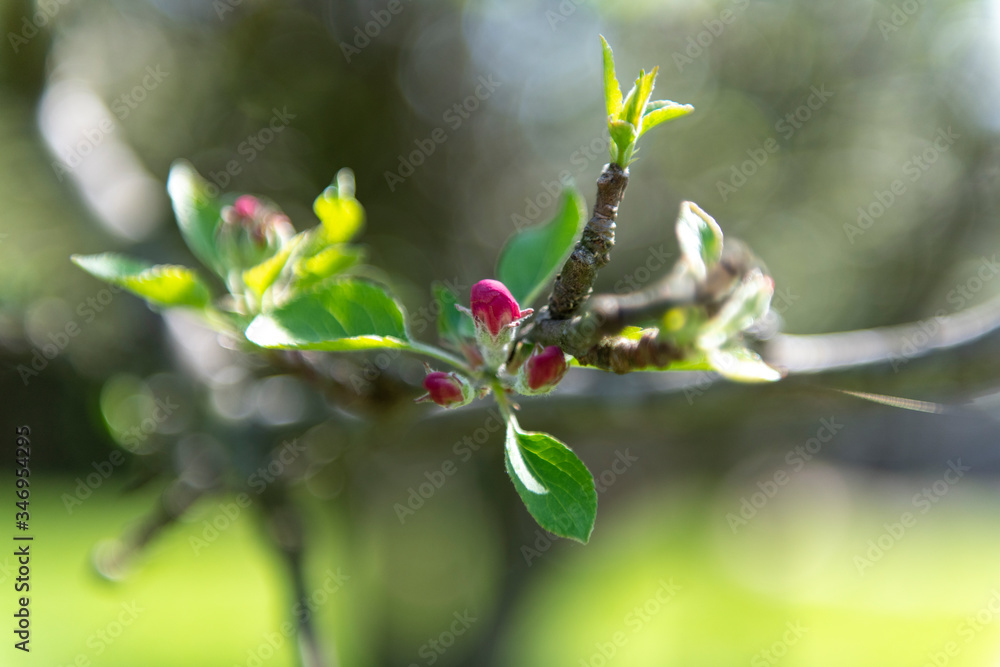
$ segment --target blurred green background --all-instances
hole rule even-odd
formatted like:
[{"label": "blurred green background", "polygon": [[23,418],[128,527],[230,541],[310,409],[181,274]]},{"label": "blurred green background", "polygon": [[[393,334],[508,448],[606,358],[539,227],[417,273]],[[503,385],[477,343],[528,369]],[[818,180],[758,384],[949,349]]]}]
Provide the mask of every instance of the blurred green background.
[{"label": "blurred green background", "polygon": [[[185,157],[220,188],[271,197],[301,229],[314,224],[310,204],[341,167],[352,167],[369,222],[361,241],[418,322],[429,323],[431,280],[463,289],[491,274],[497,250],[518,225],[546,219],[560,180],[573,179],[588,197],[607,158],[598,33],[614,46],[620,80],[659,63],[658,96],[694,104],[697,112],[645,138],[619,218],[618,245],[598,287],[619,293],[662,274],[677,255],[672,223],[681,199],[694,200],[765,260],[777,284],[776,306],[789,333],[815,333],[872,327],[951,314],[998,296],[993,259],[1000,243],[1000,5],[996,0],[922,2],[725,0],[721,2],[434,1],[272,2],[260,0],[1,0],[0,10],[0,413],[4,472],[13,468],[15,426],[32,428],[32,652],[14,652],[9,629],[0,656],[2,665],[296,665],[294,640],[281,633],[293,603],[287,568],[272,545],[282,522],[262,518],[253,476],[282,442],[298,437],[304,452],[281,472],[281,487],[303,516],[307,590],[327,661],[348,665],[992,665],[1000,662],[1000,456],[994,383],[1000,374],[998,337],[930,357],[762,387],[696,384],[684,390],[653,380],[574,370],[556,398],[523,402],[521,424],[555,434],[575,449],[598,479],[601,510],[589,546],[550,540],[531,521],[502,470],[501,439],[484,407],[445,415],[407,405],[420,362],[399,359],[351,405],[331,408],[302,383],[228,349],[190,317],[154,313],[134,297],[112,293],[69,263],[69,254],[119,250],[153,261],[193,263],[173,222],[164,186],[171,161]],[[114,538],[133,536],[186,493],[200,499],[120,569],[108,555]],[[929,415],[871,405],[828,391],[829,386],[964,404],[957,414]],[[15,606],[13,555],[0,555],[0,609],[9,624]],[[13,535],[13,474],[3,520]],[[250,507],[234,504],[249,489]]]}]

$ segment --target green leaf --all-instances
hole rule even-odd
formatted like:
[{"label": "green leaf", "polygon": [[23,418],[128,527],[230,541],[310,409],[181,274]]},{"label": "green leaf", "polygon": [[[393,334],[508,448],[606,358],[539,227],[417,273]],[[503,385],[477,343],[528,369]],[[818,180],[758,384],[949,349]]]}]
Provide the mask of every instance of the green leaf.
[{"label": "green leaf", "polygon": [[586,219],[584,199],[574,187],[568,186],[564,191],[555,217],[546,223],[520,230],[510,238],[500,253],[496,272],[499,280],[506,285],[516,300],[523,306],[529,305],[556,274],[571,251]]},{"label": "green leaf", "polygon": [[759,269],[754,269],[741,282],[719,310],[706,324],[699,334],[697,344],[700,349],[708,351],[721,347],[729,340],[765,315],[769,309],[774,289],[774,284],[771,278],[762,274]]},{"label": "green leaf", "polygon": [[118,285],[154,304],[163,307],[182,307],[205,308],[211,300],[211,294],[207,286],[194,271],[186,267],[174,265],[153,265],[113,253],[87,256],[72,255],[72,261],[90,274],[109,283]]},{"label": "green leaf", "polygon": [[473,320],[467,315],[461,312],[455,307],[459,302],[458,295],[442,283],[433,283],[432,291],[439,308],[437,322],[438,333],[440,338],[451,342],[457,346],[464,340],[472,339],[475,335]]},{"label": "green leaf", "polygon": [[506,469],[527,509],[542,528],[553,534],[587,543],[593,530],[597,509],[597,495],[592,475],[576,455],[565,445],[548,434],[521,431],[514,417],[509,417],[505,447]]},{"label": "green leaf", "polygon": [[185,161],[177,161],[172,165],[168,179],[167,187],[182,236],[193,254],[204,264],[224,277],[225,272],[217,250],[215,241],[217,228],[221,223],[221,206],[217,199],[210,194],[210,184],[199,176],[191,164]]},{"label": "green leaf", "polygon": [[281,250],[275,255],[244,272],[242,278],[244,283],[259,299],[264,293],[277,279],[285,267],[292,252],[298,244],[297,240],[302,235],[297,235]]},{"label": "green leaf", "polygon": [[351,169],[341,169],[337,175],[337,184],[327,187],[314,203],[314,211],[322,223],[328,243],[345,243],[353,239],[361,230],[364,224],[365,216],[363,207],[354,197],[354,177]]},{"label": "green leaf", "polygon": [[714,219],[692,202],[685,201],[681,204],[679,217],[676,223],[676,233],[682,255],[698,280],[705,280],[708,270],[721,259],[723,244],[723,235],[721,229]]},{"label": "green leaf", "polygon": [[670,101],[658,101],[647,104],[646,110],[642,118],[641,128],[638,135],[640,137],[654,127],[670,120],[690,114],[694,111],[694,107],[689,104],[680,104]]},{"label": "green leaf", "polygon": [[606,103],[606,107],[609,118],[617,118],[622,109],[622,95],[619,83],[616,76],[612,49],[604,37],[601,36],[603,51],[603,68],[604,92]]},{"label": "green leaf", "polygon": [[296,289],[305,289],[327,278],[342,272],[362,261],[365,255],[364,250],[358,247],[345,244],[336,244],[327,247],[310,257],[305,257],[297,261],[294,268],[296,279],[294,285]]},{"label": "green leaf", "polygon": [[620,117],[630,123],[637,128],[641,127],[643,115],[652,92],[658,70],[655,66],[649,74],[640,69],[640,74],[625,101]]},{"label": "green leaf", "polygon": [[284,304],[266,313],[258,315],[250,324],[245,333],[247,339],[258,346],[267,348],[348,351],[378,348],[405,348],[409,347],[402,308],[381,286],[366,280],[336,277],[320,284],[310,291],[296,295]]},{"label": "green leaf", "polygon": [[781,373],[768,365],[753,351],[741,346],[735,346],[711,350],[706,355],[711,368],[727,379],[739,382],[749,383],[778,381],[782,378]]}]

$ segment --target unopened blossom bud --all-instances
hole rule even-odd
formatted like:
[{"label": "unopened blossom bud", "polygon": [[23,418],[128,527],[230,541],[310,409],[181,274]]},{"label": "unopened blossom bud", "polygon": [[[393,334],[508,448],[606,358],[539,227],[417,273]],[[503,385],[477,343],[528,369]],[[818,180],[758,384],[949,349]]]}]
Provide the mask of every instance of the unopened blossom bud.
[{"label": "unopened blossom bud", "polygon": [[428,393],[416,399],[416,402],[432,401],[445,408],[451,408],[460,407],[469,403],[474,397],[474,391],[472,386],[466,379],[455,373],[447,373],[439,371],[435,371],[427,374],[422,384]]},{"label": "unopened blossom bud", "polygon": [[220,256],[228,269],[239,272],[252,267],[276,254],[294,234],[294,229],[286,215],[251,195],[242,195],[236,199],[232,205],[224,208],[222,212],[222,222],[217,229],[216,242]]},{"label": "unopened blossom bud", "polygon": [[490,368],[499,368],[506,360],[509,346],[514,336],[514,330],[523,318],[532,313],[531,309],[521,310],[513,296],[504,284],[498,281],[488,279],[479,281],[472,287],[470,303],[471,307],[470,311],[475,323],[477,341],[484,360]]},{"label": "unopened blossom bud", "polygon": [[247,219],[252,219],[261,205],[258,199],[251,195],[242,195],[236,199],[233,205],[233,211],[236,216]]},{"label": "unopened blossom bud", "polygon": [[476,324],[485,327],[494,338],[499,335],[504,328],[521,317],[521,312],[516,301],[504,284],[498,281],[489,279],[480,281],[473,286],[471,292],[471,308]]},{"label": "unopened blossom bud", "polygon": [[529,395],[549,393],[562,379],[568,370],[565,354],[558,346],[550,346],[543,349],[537,348],[521,368],[517,380],[517,389],[520,393]]}]

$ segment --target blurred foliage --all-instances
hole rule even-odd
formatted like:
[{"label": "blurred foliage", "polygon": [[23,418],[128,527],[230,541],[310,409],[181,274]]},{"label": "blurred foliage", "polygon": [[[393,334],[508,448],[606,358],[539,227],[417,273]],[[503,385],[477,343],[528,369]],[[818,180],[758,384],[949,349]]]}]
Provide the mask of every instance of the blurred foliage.
[{"label": "blurred foliage", "polygon": [[[111,588],[86,569],[91,546],[128,528],[156,502],[151,487],[120,497],[117,489],[203,457],[232,464],[224,474],[243,481],[280,440],[306,433],[310,444],[296,493],[308,509],[310,587],[341,565],[352,580],[317,617],[344,665],[430,664],[418,651],[468,608],[478,619],[437,664],[585,664],[625,623],[625,615],[673,577],[683,588],[614,658],[615,664],[729,664],[750,661],[799,620],[810,630],[780,664],[910,665],[928,661],[996,591],[996,400],[978,400],[972,413],[938,418],[861,405],[795,381],[768,388],[715,387],[663,397],[619,378],[569,375],[567,400],[523,403],[534,427],[556,431],[600,477],[626,448],[640,461],[600,494],[601,515],[589,548],[559,542],[529,564],[521,548],[540,539],[500,469],[501,439],[481,412],[413,423],[405,408],[365,422],[337,411],[328,424],[306,431],[330,412],[302,383],[288,376],[256,378],[258,369],[218,353],[217,341],[183,319],[163,320],[139,301],[81,276],[68,256],[113,249],[154,262],[192,263],[168,210],[165,183],[170,162],[184,157],[222,188],[273,198],[301,229],[314,223],[309,204],[343,166],[352,168],[368,219],[360,239],[412,313],[428,312],[433,279],[463,290],[490,273],[498,250],[522,220],[538,222],[554,215],[558,180],[571,177],[589,201],[608,150],[598,33],[615,45],[619,72],[661,64],[657,94],[693,104],[698,112],[645,137],[621,212],[615,254],[598,287],[619,292],[647,283],[677,257],[672,225],[680,200],[693,200],[766,260],[787,331],[809,333],[882,325],[954,312],[997,294],[997,283],[973,278],[1000,243],[1000,52],[1000,4],[984,0],[937,2],[722,0],[718,2],[403,2],[385,23],[386,2],[207,2],[176,0],[68,2],[16,51],[11,42],[44,3],[0,1],[0,351],[1,432],[28,422],[36,435],[38,543],[37,651],[52,664],[67,664],[133,598],[149,609],[95,665],[239,664],[287,619],[285,580],[254,521],[241,521],[198,556],[187,543],[225,500],[212,495],[145,553],[132,577]],[[998,341],[986,340],[969,349],[830,379],[831,384],[929,398],[967,397],[1000,374]],[[724,518],[833,414],[846,428],[744,531],[733,536]],[[974,470],[862,578],[851,562],[957,457]],[[61,500],[117,443],[137,454],[71,516]],[[460,470],[402,526],[393,509],[448,459]],[[949,665],[996,663],[1000,641],[991,623]],[[25,385],[20,373],[48,344],[60,348]],[[157,399],[180,406],[144,431]],[[861,207],[874,217],[869,229],[852,238]],[[420,377],[421,365],[395,360],[400,376]],[[912,181],[913,167],[927,150],[935,160]],[[942,150],[932,143],[947,128],[959,137]],[[293,664],[287,646],[266,664]],[[479,452],[458,446],[472,436]]]}]

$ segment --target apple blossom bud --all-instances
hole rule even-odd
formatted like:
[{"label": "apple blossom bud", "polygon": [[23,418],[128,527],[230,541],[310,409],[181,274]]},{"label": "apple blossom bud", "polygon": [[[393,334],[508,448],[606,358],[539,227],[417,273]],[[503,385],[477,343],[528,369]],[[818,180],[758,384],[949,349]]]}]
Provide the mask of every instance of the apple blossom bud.
[{"label": "apple blossom bud", "polygon": [[439,371],[435,371],[427,374],[422,384],[428,393],[416,399],[416,402],[432,401],[443,407],[448,408],[460,407],[469,403],[474,397],[474,389],[466,379],[455,373],[447,373]]},{"label": "apple blossom bud", "polygon": [[521,312],[516,301],[504,284],[498,281],[489,279],[480,281],[473,286],[471,292],[471,309],[477,325],[484,326],[494,338],[499,335],[504,328],[521,317]]},{"label": "apple blossom bud", "polygon": [[235,215],[241,218],[252,219],[256,213],[261,204],[257,198],[251,195],[242,195],[236,199],[233,205],[233,211]]},{"label": "apple blossom bud", "polygon": [[525,317],[533,313],[531,309],[521,309],[505,285],[499,281],[487,279],[479,281],[472,287],[470,303],[471,309],[461,309],[472,315],[475,322],[476,340],[485,364],[492,369],[497,369],[506,362],[510,344],[514,337],[515,329]]},{"label": "apple blossom bud", "polygon": [[562,379],[568,370],[565,354],[558,346],[549,346],[541,350],[539,345],[519,371],[517,382],[517,389],[520,393],[529,395],[549,393]]},{"label": "apple blossom bud", "polygon": [[216,242],[220,254],[228,269],[241,271],[254,266],[276,254],[295,233],[287,216],[272,206],[251,195],[242,195],[236,199],[232,205],[224,208],[222,212],[222,222],[217,229]]}]

